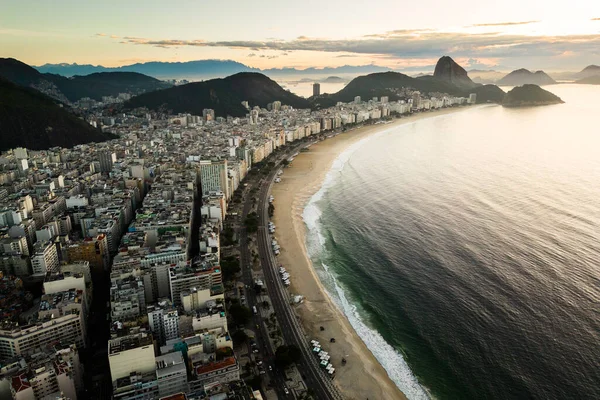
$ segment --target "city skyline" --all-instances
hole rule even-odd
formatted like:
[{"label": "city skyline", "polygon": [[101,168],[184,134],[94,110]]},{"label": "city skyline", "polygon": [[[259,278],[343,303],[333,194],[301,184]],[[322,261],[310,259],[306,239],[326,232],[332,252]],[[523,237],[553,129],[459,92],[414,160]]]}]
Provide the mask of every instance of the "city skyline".
[{"label": "city skyline", "polygon": [[[0,24],[0,45],[3,57],[14,57],[34,66],[49,63],[71,63],[116,66],[153,61],[173,62],[206,59],[231,59],[260,69],[290,67],[303,68],[374,64],[398,70],[429,69],[440,55],[450,55],[469,68],[506,69],[521,67],[554,70],[578,70],[590,64],[600,63],[600,7],[588,1],[576,1],[569,9],[535,0],[524,5],[514,0],[506,1],[500,7],[487,0],[459,9],[451,9],[439,0],[409,8],[401,3],[385,1],[375,6],[358,9],[347,2],[335,0],[326,3],[309,1],[298,4],[238,4],[231,0],[209,6],[183,1],[150,7],[136,0],[123,5],[111,0],[82,5],[69,0],[48,3],[33,1],[28,8],[21,3],[4,3]],[[434,9],[446,10],[437,14]]]}]

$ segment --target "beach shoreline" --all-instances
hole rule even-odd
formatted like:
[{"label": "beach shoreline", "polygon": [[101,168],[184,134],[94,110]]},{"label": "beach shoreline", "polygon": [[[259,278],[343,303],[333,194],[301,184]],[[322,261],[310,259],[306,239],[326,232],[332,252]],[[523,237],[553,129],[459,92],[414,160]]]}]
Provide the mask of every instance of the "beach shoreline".
[{"label": "beach shoreline", "polygon": [[[335,382],[346,399],[403,399],[407,398],[392,380],[386,371],[356,332],[344,313],[334,302],[321,282],[312,263],[306,247],[307,228],[303,216],[305,208],[311,199],[322,187],[326,177],[338,157],[355,143],[392,128],[424,119],[436,117],[470,108],[453,108],[427,113],[422,113],[395,120],[391,123],[365,126],[352,130],[313,144],[307,152],[300,152],[295,158],[291,167],[285,168],[280,183],[273,186],[272,193],[275,198],[275,211],[273,221],[277,227],[275,235],[281,247],[281,254],[277,257],[291,275],[290,293],[304,295],[304,302],[295,308],[302,324],[309,337],[320,341],[324,349],[330,353],[331,361],[336,369]],[[342,366],[341,359],[347,359],[347,364]],[[330,343],[330,338],[335,338],[335,343]]]}]

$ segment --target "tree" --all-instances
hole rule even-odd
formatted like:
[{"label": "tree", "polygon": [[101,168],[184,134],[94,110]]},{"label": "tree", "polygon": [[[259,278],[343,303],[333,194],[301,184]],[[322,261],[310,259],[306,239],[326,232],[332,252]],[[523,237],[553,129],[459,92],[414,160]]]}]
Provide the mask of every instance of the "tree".
[{"label": "tree", "polygon": [[246,307],[239,304],[232,304],[229,309],[229,313],[234,323],[241,326],[246,325],[250,321],[251,315],[250,310]]},{"label": "tree", "polygon": [[253,376],[252,379],[249,380],[249,382],[253,390],[260,390],[262,385],[262,379],[260,375],[255,375],[257,376]]},{"label": "tree", "polygon": [[269,309],[270,305],[268,301],[266,300],[265,299],[262,303],[263,308],[268,309]]},{"label": "tree", "polygon": [[263,290],[263,286],[261,285],[256,284],[255,283],[254,288],[256,295],[260,295],[261,294]]},{"label": "tree", "polygon": [[223,257],[220,264],[222,273],[223,280],[226,282],[230,281],[234,279],[235,275],[241,271],[240,262],[238,258],[234,256],[229,256],[227,257]]},{"label": "tree", "polygon": [[237,329],[232,335],[233,343],[238,344],[246,343],[248,339],[248,336],[243,329]]},{"label": "tree", "polygon": [[248,233],[253,233],[257,232],[259,223],[259,217],[257,213],[253,212],[248,214],[244,221],[244,223],[247,229]]},{"label": "tree", "polygon": [[275,362],[278,367],[284,368],[294,363],[298,362],[301,358],[301,351],[297,346],[293,345],[282,345],[277,348],[275,354]]},{"label": "tree", "polygon": [[223,229],[223,230],[221,234],[222,246],[229,246],[235,244],[235,242],[233,238],[234,234],[234,233],[233,229],[229,226],[228,226]]},{"label": "tree", "polygon": [[271,203],[269,203],[268,209],[268,213],[269,217],[273,217],[275,208],[273,204]]}]

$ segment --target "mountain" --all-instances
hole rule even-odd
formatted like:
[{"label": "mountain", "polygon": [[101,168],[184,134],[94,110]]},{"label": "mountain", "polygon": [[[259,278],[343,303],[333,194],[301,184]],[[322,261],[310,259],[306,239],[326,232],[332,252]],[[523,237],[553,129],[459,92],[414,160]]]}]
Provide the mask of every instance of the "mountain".
[{"label": "mountain", "polygon": [[477,103],[502,103],[505,95],[505,92],[497,86],[492,84],[482,85],[468,90],[468,93],[475,93],[477,96]]},{"label": "mountain", "polygon": [[41,79],[43,79],[43,75],[39,73],[36,69],[22,62],[12,58],[0,58],[0,77],[3,77],[7,80],[21,86],[30,86],[37,83]]},{"label": "mountain", "polygon": [[67,63],[51,64],[48,63],[41,66],[33,66],[38,72],[59,75],[69,77],[77,75],[88,75],[93,73],[106,72],[111,72],[110,69],[99,65],[95,66],[90,64],[79,64],[75,63],[71,64]]},{"label": "mountain", "polygon": [[595,76],[600,76],[600,66],[594,65],[589,65],[581,71],[574,76],[575,79],[580,80],[588,78]]},{"label": "mountain", "polygon": [[79,144],[104,141],[113,138],[110,134],[103,133],[56,104],[52,99],[35,90],[19,86],[0,77],[0,151],[18,147],[25,147],[38,150],[47,149],[55,146],[70,147]]},{"label": "mountain", "polygon": [[534,73],[526,69],[520,69],[513,71],[495,83],[498,85],[503,86],[518,86],[527,84],[540,85],[545,85],[556,84],[556,81],[549,76],[543,71],[537,71]]},{"label": "mountain", "polygon": [[323,83],[344,83],[348,81],[340,77],[334,76],[330,76],[326,78],[321,80],[320,82]]},{"label": "mountain", "polygon": [[400,99],[398,91],[403,88],[409,88],[426,92],[433,92],[458,93],[459,89],[454,86],[436,80],[432,76],[427,77],[413,78],[407,75],[396,72],[383,72],[360,76],[355,78],[339,91],[333,94],[320,96],[314,100],[315,106],[323,108],[329,107],[334,105],[338,102],[352,102],[356,96],[360,96],[364,100],[368,100],[374,97],[388,96],[391,101]]},{"label": "mountain", "polygon": [[304,69],[288,68],[280,68],[282,69],[275,68],[263,70],[261,72],[268,76],[293,75],[338,75],[343,74],[350,75],[354,75],[354,76],[367,73],[384,72],[390,71],[389,68],[372,65],[354,66],[344,65],[346,66],[335,67],[315,68],[313,67]]},{"label": "mountain", "polygon": [[83,76],[75,76],[71,78],[66,78],[55,75],[44,74],[44,76],[50,76],[60,91],[71,101],[76,101],[82,98],[87,97],[100,101],[103,96],[115,96],[121,93],[128,93],[134,95],[138,95],[143,93],[172,87],[172,85],[149,76],[133,72],[102,72]]},{"label": "mountain", "polygon": [[216,116],[243,116],[247,114],[247,110],[241,105],[241,101],[248,101],[251,106],[266,107],[268,103],[279,100],[283,104],[289,105],[295,108],[310,108],[310,103],[305,99],[295,95],[285,90],[275,82],[264,75],[257,73],[239,73],[223,79],[216,79],[173,87],[168,89],[147,93],[133,98],[124,104],[126,108],[146,107],[150,109],[164,108],[175,113],[186,112],[202,115],[202,109],[214,109]]},{"label": "mountain", "polygon": [[492,70],[482,70],[474,69],[468,71],[468,75],[473,82],[478,83],[485,84],[494,83],[505,76],[507,74],[498,71]]},{"label": "mountain", "polygon": [[594,76],[590,76],[586,78],[581,79],[576,81],[575,83],[582,84],[600,85],[600,75],[596,75]]},{"label": "mountain", "polygon": [[477,86],[468,76],[467,71],[458,64],[449,56],[442,56],[437,63],[434,72],[434,77],[444,82],[449,83],[464,89],[472,88]]},{"label": "mountain", "polygon": [[241,72],[257,72],[258,70],[232,60],[196,60],[198,61],[180,62],[153,62],[139,63],[118,67],[109,67],[88,65],[68,64],[46,64],[35,68],[40,72],[57,74],[65,76],[84,75],[96,72],[135,72],[163,79],[198,78],[204,79],[208,78],[225,76],[235,74]]},{"label": "mountain", "polygon": [[162,79],[204,79],[221,78],[241,72],[261,72],[266,75],[275,77],[284,76],[313,75],[324,75],[349,74],[356,75],[368,73],[388,71],[389,68],[372,65],[331,67],[298,69],[294,68],[275,68],[262,70],[231,60],[197,60],[184,62],[154,62],[138,63],[114,68],[101,66],[70,64],[65,63],[57,64],[47,64],[35,67],[39,72],[57,74],[68,77],[78,75],[85,75],[98,72],[136,72]]},{"label": "mountain", "polygon": [[76,76],[69,78],[58,75],[40,72],[26,64],[11,58],[0,58],[0,76],[16,84],[36,89],[62,102],[73,102],[85,97],[101,100],[103,96],[116,96],[120,93],[128,93],[135,95],[149,91],[171,87],[172,85],[142,74],[125,72],[109,73],[96,73],[85,76]]},{"label": "mountain", "polygon": [[529,84],[516,87],[507,93],[502,103],[503,107],[520,107],[537,106],[564,103],[559,97],[541,88],[537,85]]}]

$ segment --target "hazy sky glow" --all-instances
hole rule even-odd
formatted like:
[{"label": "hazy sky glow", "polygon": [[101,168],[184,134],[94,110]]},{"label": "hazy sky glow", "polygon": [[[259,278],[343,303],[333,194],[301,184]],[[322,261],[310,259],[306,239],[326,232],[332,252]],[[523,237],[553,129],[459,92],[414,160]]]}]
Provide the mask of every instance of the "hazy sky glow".
[{"label": "hazy sky glow", "polygon": [[461,5],[443,0],[430,0],[426,2],[406,2],[395,0],[381,0],[375,3],[346,0],[311,0],[270,2],[238,0],[222,0],[216,3],[203,0],[119,0],[92,1],[58,0],[0,0],[0,56],[16,58],[33,65],[62,62],[114,66],[147,61],[185,61],[201,59],[232,59],[258,68],[355,65],[374,64],[400,69],[428,68],[440,55],[451,55],[470,68],[543,68],[549,70],[578,70],[589,64],[600,64],[600,0],[573,0],[569,2],[550,0],[482,0]]}]

